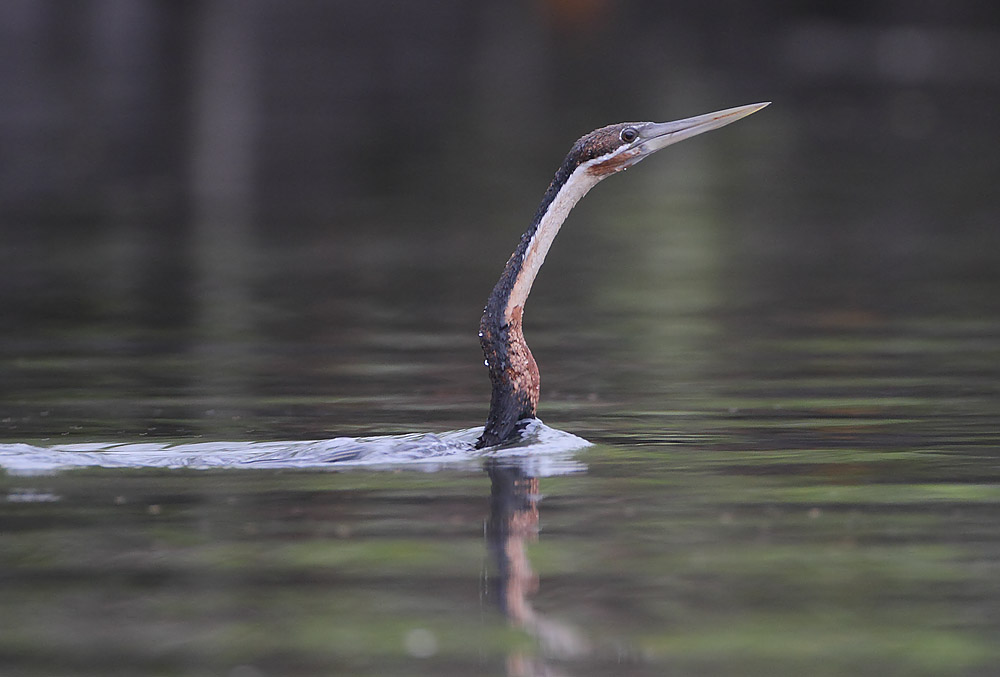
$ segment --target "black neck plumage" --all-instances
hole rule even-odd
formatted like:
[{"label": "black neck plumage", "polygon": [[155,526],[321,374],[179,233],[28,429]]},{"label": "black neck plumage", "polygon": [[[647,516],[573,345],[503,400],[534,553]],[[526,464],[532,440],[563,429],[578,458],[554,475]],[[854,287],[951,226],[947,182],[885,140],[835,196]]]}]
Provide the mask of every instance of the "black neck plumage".
[{"label": "black neck plumage", "polygon": [[[480,338],[492,386],[490,410],[484,430],[476,446],[482,448],[498,444],[513,436],[521,420],[535,418],[539,392],[539,378],[537,366],[524,339],[521,324],[524,301],[550,242],[570,209],[591,184],[576,171],[580,165],[579,155],[571,152],[557,172],[545,193],[532,222],[509,259],[486,304],[480,326]],[[587,183],[582,188],[573,184]]]}]

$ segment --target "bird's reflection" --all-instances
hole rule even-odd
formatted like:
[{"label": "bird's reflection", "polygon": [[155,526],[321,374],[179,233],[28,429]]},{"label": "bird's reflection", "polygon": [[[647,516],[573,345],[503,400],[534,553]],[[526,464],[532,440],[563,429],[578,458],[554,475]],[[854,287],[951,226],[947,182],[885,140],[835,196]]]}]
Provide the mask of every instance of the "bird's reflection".
[{"label": "bird's reflection", "polygon": [[494,596],[500,609],[513,626],[523,629],[538,641],[539,655],[523,650],[515,650],[507,657],[507,674],[513,677],[553,676],[567,673],[553,671],[547,659],[572,659],[582,657],[589,652],[589,644],[575,628],[536,612],[530,600],[539,588],[539,579],[533,570],[527,556],[527,545],[539,537],[539,477],[529,474],[524,465],[515,461],[490,459],[485,467],[491,482],[489,513],[486,524],[486,541],[494,569],[487,594]]}]

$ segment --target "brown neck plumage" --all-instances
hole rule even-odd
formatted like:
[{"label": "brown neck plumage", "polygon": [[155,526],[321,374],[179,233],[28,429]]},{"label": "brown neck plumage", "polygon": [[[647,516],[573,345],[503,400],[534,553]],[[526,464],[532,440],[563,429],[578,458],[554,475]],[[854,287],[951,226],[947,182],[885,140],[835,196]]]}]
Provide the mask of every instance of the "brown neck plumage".
[{"label": "brown neck plumage", "polygon": [[539,371],[522,333],[523,308],[536,275],[554,238],[569,212],[584,194],[603,177],[589,171],[589,164],[571,153],[557,173],[545,195],[532,223],[508,261],[488,300],[480,325],[480,339],[489,371],[492,387],[490,410],[484,430],[475,447],[482,448],[498,444],[511,438],[521,420],[535,418],[539,394]]}]

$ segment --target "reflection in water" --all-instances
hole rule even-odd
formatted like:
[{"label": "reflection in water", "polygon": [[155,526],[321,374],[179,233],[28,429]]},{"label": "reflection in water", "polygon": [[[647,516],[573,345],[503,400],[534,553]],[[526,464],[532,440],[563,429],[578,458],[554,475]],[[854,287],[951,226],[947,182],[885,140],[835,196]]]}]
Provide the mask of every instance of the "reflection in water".
[{"label": "reflection in water", "polygon": [[544,616],[535,611],[529,599],[538,591],[539,581],[527,557],[527,544],[537,539],[539,530],[539,478],[521,463],[490,459],[485,466],[491,481],[490,510],[486,525],[486,542],[496,570],[492,591],[501,610],[513,625],[524,630],[537,639],[542,656],[533,656],[522,650],[513,651],[507,658],[507,674],[513,677],[525,677],[556,674],[546,663],[546,659],[572,659],[586,655],[591,647],[575,628]]}]

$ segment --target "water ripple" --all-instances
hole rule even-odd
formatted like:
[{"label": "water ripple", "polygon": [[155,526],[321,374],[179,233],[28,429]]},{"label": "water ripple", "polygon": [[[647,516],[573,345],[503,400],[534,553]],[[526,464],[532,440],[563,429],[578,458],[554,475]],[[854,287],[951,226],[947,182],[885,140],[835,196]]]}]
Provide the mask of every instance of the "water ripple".
[{"label": "water ripple", "polygon": [[67,444],[44,447],[20,443],[0,444],[0,466],[11,475],[45,474],[82,467],[123,468],[181,468],[204,469],[236,468],[306,469],[389,468],[412,467],[426,472],[464,464],[474,465],[484,458],[510,459],[531,467],[535,475],[553,475],[583,470],[584,466],[572,458],[572,453],[591,444],[572,434],[549,427],[536,419],[526,425],[520,440],[497,448],[477,450],[473,447],[483,427],[446,432],[357,438],[342,437],[326,440],[258,442],[136,443],[93,443]]}]

